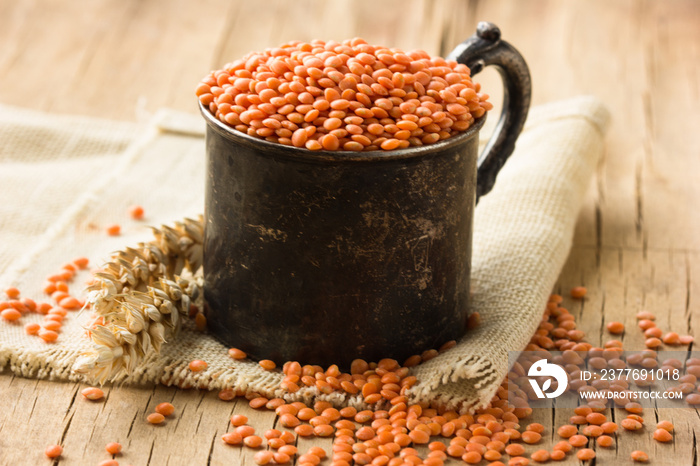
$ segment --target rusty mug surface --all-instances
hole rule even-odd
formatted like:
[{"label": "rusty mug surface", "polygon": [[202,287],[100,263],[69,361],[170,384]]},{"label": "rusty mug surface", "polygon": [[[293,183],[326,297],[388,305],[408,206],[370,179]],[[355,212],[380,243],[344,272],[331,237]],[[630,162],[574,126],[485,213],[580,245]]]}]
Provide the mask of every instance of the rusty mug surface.
[{"label": "rusty mug surface", "polygon": [[491,190],[497,173],[511,153],[527,116],[530,100],[530,75],[523,57],[509,44],[501,39],[497,26],[480,22],[476,34],[458,46],[447,58],[468,65],[474,75],[486,66],[495,66],[504,82],[504,105],[496,130],[483,152],[478,153],[478,133],[485,120],[485,114],[463,133],[430,145],[391,151],[351,152],[314,151],[277,144],[251,137],[226,126],[199,104],[207,125],[206,142],[207,168],[204,257],[204,291],[209,331],[228,346],[240,348],[254,359],[271,359],[280,364],[291,359],[307,364],[348,366],[355,357],[375,362],[382,358],[404,359],[463,336],[469,311],[470,270],[473,212],[479,197]]}]

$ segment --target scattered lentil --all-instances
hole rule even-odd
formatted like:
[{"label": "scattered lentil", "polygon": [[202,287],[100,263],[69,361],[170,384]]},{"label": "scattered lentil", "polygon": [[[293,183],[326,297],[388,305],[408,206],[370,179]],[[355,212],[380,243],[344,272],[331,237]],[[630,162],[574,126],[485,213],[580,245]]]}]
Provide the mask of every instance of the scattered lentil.
[{"label": "scattered lentil", "polygon": [[117,224],[113,224],[106,227],[106,231],[109,236],[116,236],[120,235],[121,231],[121,226]]},{"label": "scattered lentil", "polygon": [[147,416],[147,421],[152,424],[156,425],[161,423],[164,422],[165,418],[162,414],[158,413],[152,413]]},{"label": "scattered lentil", "polygon": [[189,363],[189,369],[193,372],[200,372],[206,369],[207,369],[208,365],[205,361],[199,360],[194,360]]},{"label": "scattered lentil", "polygon": [[653,436],[654,440],[661,442],[670,442],[673,438],[672,434],[667,430],[661,428],[654,430]]},{"label": "scattered lentil", "polygon": [[580,460],[590,460],[596,457],[596,453],[593,449],[586,448],[579,450],[577,453],[577,458]]},{"label": "scattered lentil", "polygon": [[542,449],[538,450],[537,450],[531,454],[531,459],[536,462],[540,462],[542,463],[547,462],[550,458],[550,454],[547,450]]},{"label": "scattered lentil", "polygon": [[87,399],[92,401],[96,401],[100,400],[104,397],[104,393],[101,389],[94,387],[89,387],[81,390],[81,395]]},{"label": "scattered lentil", "polygon": [[112,455],[116,455],[120,453],[122,449],[122,445],[116,442],[112,442],[107,444],[105,448],[108,453]]},{"label": "scattered lentil", "polygon": [[242,443],[243,439],[243,438],[240,433],[236,431],[232,431],[225,434],[221,437],[223,441],[227,444],[232,445],[238,445]]},{"label": "scattered lentil", "polygon": [[661,420],[663,421],[658,422],[656,427],[658,428],[656,429],[661,429],[665,430],[669,432],[673,432],[674,428],[674,426],[671,422],[666,420]]},{"label": "scattered lentil", "polygon": [[597,436],[596,441],[597,445],[601,446],[602,447],[609,447],[613,445],[613,438],[607,435],[602,435],[598,437]]},{"label": "scattered lentil", "polygon": [[53,444],[55,445],[51,445],[47,446],[44,452],[47,457],[52,458],[57,458],[57,457],[61,456],[62,452],[63,452],[63,448],[59,445]]},{"label": "scattered lentil", "polygon": [[565,452],[561,450],[554,450],[550,453],[550,457],[552,460],[559,461],[563,460],[566,456]]},{"label": "scattered lentil", "polygon": [[128,211],[129,215],[132,219],[139,220],[143,219],[144,215],[144,209],[142,206],[138,205],[134,205],[129,207]]},{"label": "scattered lentil", "polygon": [[232,415],[230,421],[231,421],[231,425],[235,427],[243,426],[248,423],[248,419],[246,415],[234,414],[236,415]]},{"label": "scattered lentil", "polygon": [[174,411],[174,407],[171,403],[165,402],[158,404],[155,409],[156,412],[161,414],[166,417],[172,415]]},{"label": "scattered lentil", "polygon": [[276,368],[276,364],[272,361],[267,359],[259,361],[259,365],[264,369],[268,371],[274,370]]},{"label": "scattered lentil", "polygon": [[229,356],[233,359],[237,360],[241,360],[247,358],[247,354],[241,350],[237,348],[230,348],[228,351]]},{"label": "scattered lentil", "polygon": [[637,450],[631,452],[631,458],[636,462],[646,462],[650,459],[649,458],[648,454],[643,451]]},{"label": "scattered lentil", "polygon": [[606,326],[607,330],[612,334],[618,335],[623,333],[625,328],[623,323],[614,321],[613,322],[609,322]]}]

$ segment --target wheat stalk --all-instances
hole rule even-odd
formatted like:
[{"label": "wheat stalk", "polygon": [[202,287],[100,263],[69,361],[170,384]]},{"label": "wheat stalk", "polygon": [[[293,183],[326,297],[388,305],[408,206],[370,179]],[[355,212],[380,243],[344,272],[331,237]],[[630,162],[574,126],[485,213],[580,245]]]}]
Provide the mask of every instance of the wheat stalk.
[{"label": "wheat stalk", "polygon": [[164,226],[152,229],[155,237],[153,241],[115,252],[101,270],[94,274],[94,281],[88,288],[87,302],[97,317],[87,329],[94,346],[79,357],[73,367],[74,372],[88,375],[101,383],[122,379],[133,373],[134,368],[150,354],[159,353],[162,345],[180,332],[182,316],[188,316],[191,303],[200,301],[202,297],[202,278],[201,274],[203,239],[203,220],[201,216],[196,220],[188,219],[176,223],[174,227]]}]

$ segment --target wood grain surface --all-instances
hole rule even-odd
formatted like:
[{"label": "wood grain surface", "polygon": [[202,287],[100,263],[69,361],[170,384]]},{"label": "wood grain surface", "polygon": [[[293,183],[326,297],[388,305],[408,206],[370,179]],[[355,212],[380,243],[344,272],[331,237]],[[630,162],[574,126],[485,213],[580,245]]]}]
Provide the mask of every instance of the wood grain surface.
[{"label": "wood grain surface", "polygon": [[[204,74],[245,53],[291,40],[365,38],[368,42],[444,55],[474,31],[478,20],[493,21],[526,58],[532,72],[534,105],[588,92],[606,101],[614,118],[606,142],[606,152],[579,216],[574,245],[556,291],[566,292],[574,285],[586,285],[590,292],[584,303],[567,303],[594,346],[605,341],[604,323],[615,319],[635,327],[635,312],[651,309],[666,329],[700,338],[700,217],[696,210],[700,202],[700,3],[695,0],[526,0],[295,0],[171,0],[0,0],[0,103],[47,111],[144,122],[160,106],[196,113],[195,85]],[[0,374],[0,465],[50,464],[42,452],[47,444],[62,443],[65,452],[58,464],[91,465],[109,458],[103,447],[114,440],[123,444],[124,452],[116,458],[122,465],[252,465],[252,450],[228,447],[220,441],[232,413],[245,413],[261,431],[275,424],[274,413],[251,410],[243,399],[223,404],[214,393],[163,387],[112,387],[104,401],[93,403],[82,398],[79,384],[31,380]],[[595,464],[632,464],[629,455],[634,448],[649,452],[652,464],[697,465],[700,419],[695,409],[646,409],[644,416],[648,423],[667,418],[676,424],[676,436],[670,445],[649,441],[649,435],[629,435],[613,449],[598,448]],[[144,417],[164,400],[176,405],[176,415],[157,428],[146,424]],[[572,414],[567,410],[536,411],[532,419],[545,424],[548,433]],[[485,72],[477,79],[501,101],[497,73]],[[627,348],[643,348],[642,333],[632,331],[622,336]],[[300,441],[300,450],[317,443],[330,451],[331,440]],[[554,444],[556,434],[545,436],[540,449]],[[562,464],[580,464],[570,454]]]}]

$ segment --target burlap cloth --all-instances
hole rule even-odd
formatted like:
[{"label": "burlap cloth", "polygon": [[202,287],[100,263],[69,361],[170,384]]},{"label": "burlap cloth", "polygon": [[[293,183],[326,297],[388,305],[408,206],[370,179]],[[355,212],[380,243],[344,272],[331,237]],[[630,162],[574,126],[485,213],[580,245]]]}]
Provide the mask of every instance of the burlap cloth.
[{"label": "burlap cloth", "polygon": [[[153,238],[146,225],[167,224],[185,217],[196,217],[204,208],[204,123],[200,116],[161,110],[147,126],[48,114],[0,106],[0,289],[16,285],[25,296],[48,302],[41,292],[44,278],[78,255],[88,257],[98,266],[112,251]],[[413,399],[439,402],[465,410],[487,404],[508,371],[508,350],[522,350],[536,329],[548,296],[568,255],[579,208],[601,154],[608,115],[602,104],[592,97],[581,97],[533,108],[514,153],[500,173],[493,192],[482,198],[476,210],[473,252],[473,308],[482,315],[482,323],[452,349],[413,369],[419,381],[410,394]],[[263,371],[255,362],[230,360],[226,347],[187,324],[178,337],[164,346],[162,354],[149,357],[125,383],[157,382],[214,389],[230,387],[293,399],[307,400],[318,395],[316,388],[305,388],[292,395],[279,390],[280,373]],[[87,380],[70,370],[77,356],[91,344],[84,332],[87,316],[70,313],[57,342],[51,345],[25,334],[23,324],[42,321],[40,314],[24,314],[19,325],[0,321],[0,371],[6,368],[20,376],[65,380]],[[147,216],[140,222],[128,218],[127,207],[133,204],[143,204]],[[208,370],[194,374],[186,368],[191,359],[207,360]],[[336,393],[319,397],[358,406],[360,400]],[[103,229],[112,222],[122,225],[121,236],[107,236]],[[70,290],[76,294],[90,274],[80,274]]]}]

